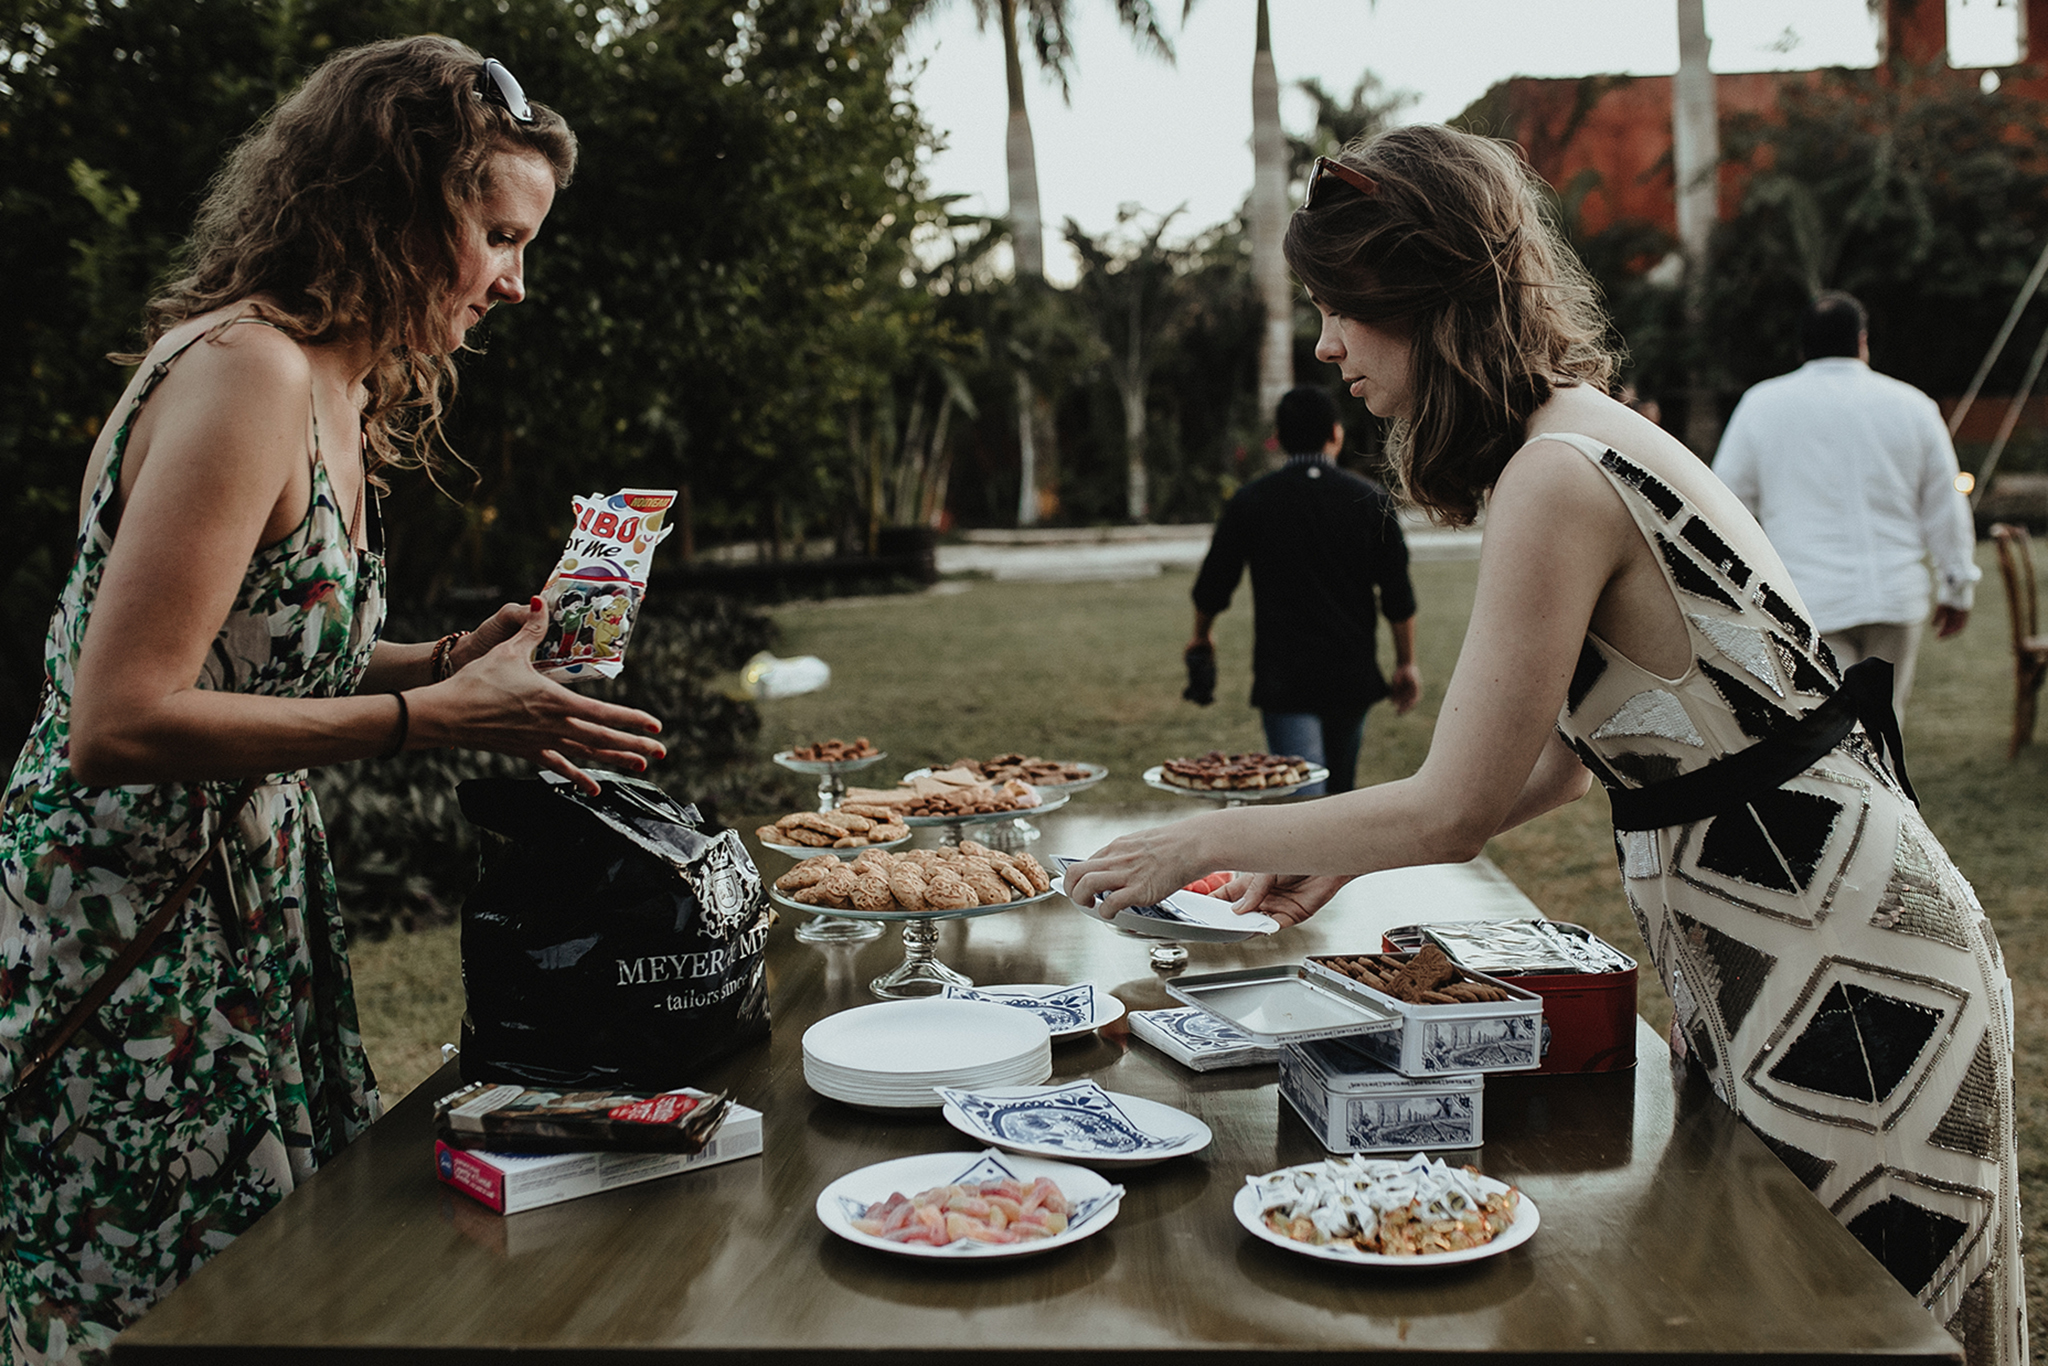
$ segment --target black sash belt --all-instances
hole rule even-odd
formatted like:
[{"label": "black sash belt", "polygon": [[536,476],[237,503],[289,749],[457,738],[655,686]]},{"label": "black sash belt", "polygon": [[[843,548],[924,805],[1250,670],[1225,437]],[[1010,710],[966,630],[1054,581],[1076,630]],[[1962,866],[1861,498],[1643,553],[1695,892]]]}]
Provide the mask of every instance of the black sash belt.
[{"label": "black sash belt", "polygon": [[1889,764],[1906,796],[1918,803],[1905,768],[1900,731],[1892,703],[1893,665],[1873,656],[1848,669],[1837,692],[1818,707],[1747,748],[1718,759],[1701,769],[1638,789],[1609,789],[1614,828],[1619,831],[1660,829],[1698,821],[1740,808],[1756,793],[1774,789],[1806,770],[1836,747],[1860,721]]}]

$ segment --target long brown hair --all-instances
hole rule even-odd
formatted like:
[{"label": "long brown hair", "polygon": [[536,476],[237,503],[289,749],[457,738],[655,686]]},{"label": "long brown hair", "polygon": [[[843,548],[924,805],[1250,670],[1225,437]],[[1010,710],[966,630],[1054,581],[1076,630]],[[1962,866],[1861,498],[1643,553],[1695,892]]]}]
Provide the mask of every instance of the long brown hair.
[{"label": "long brown hair", "polygon": [[1394,479],[1403,494],[1439,520],[1468,525],[1509,458],[1524,441],[1524,423],[1557,387],[1585,383],[1605,389],[1616,371],[1594,282],[1545,217],[1539,183],[1513,145],[1436,125],[1415,125],[1347,145],[1338,159],[1376,182],[1371,194],[1334,183],[1316,205],[1293,213],[1283,245],[1287,263],[1318,303],[1342,317],[1413,331],[1412,413],[1393,425],[1390,442]]},{"label": "long brown hair", "polygon": [[559,115],[536,103],[529,124],[479,94],[483,56],[450,37],[422,36],[363,45],[332,56],[241,139],[211,183],[170,281],[146,307],[145,350],[182,321],[253,296],[262,296],[261,313],[303,343],[318,344],[363,337],[376,358],[368,377],[364,423],[369,474],[385,466],[428,463],[454,370],[448,343],[465,214],[489,192],[490,157],[498,151],[531,149],[547,159],[558,188],[571,179],[577,155],[575,138]]}]

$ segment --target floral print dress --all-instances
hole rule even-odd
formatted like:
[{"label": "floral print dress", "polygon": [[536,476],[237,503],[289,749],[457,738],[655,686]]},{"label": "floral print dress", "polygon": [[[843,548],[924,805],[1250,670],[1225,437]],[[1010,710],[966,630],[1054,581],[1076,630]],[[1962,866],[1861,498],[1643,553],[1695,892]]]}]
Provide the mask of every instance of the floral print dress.
[{"label": "floral print dress", "polygon": [[[114,1336],[360,1133],[381,1107],[361,1044],[332,872],[319,813],[302,773],[272,774],[256,788],[207,875],[153,949],[32,1091],[13,1097],[0,1115],[0,1182],[6,1190],[0,1249],[8,1322],[0,1357],[23,1366],[101,1361]],[[109,450],[46,641],[43,705],[5,791],[0,823],[0,1093],[10,1088],[30,1046],[59,1023],[206,848],[239,782],[90,787],[75,781],[67,764],[73,669],[119,521],[119,471],[136,415],[184,346],[149,374]],[[291,535],[255,553],[198,686],[290,698],[346,695],[359,685],[383,622],[382,559],[356,549],[321,458],[313,429],[311,509]]]}]

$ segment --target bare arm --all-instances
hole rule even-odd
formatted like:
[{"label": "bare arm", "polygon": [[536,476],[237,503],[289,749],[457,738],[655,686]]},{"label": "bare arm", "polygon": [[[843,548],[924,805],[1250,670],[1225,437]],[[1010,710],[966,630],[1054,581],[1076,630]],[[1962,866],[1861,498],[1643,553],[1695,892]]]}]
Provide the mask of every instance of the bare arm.
[{"label": "bare arm", "polygon": [[1421,683],[1415,657],[1415,618],[1411,616],[1402,620],[1389,623],[1395,647],[1395,667],[1389,677],[1389,696],[1398,714],[1407,714],[1419,702]]},{"label": "bare arm", "polygon": [[1217,614],[1205,612],[1197,608],[1194,614],[1194,626],[1189,648],[1201,646],[1214,647],[1213,628]]},{"label": "bare arm", "polygon": [[1538,443],[1511,460],[1489,503],[1487,534],[1470,628],[1423,766],[1409,778],[1314,802],[1219,811],[1119,839],[1067,874],[1070,896],[1105,913],[1155,900],[1217,866],[1258,873],[1341,878],[1397,866],[1469,860],[1504,826],[1558,804],[1583,784],[1555,753],[1554,723],[1591,618],[1607,584],[1631,551],[1647,554],[1629,516],[1602,478],[1576,452],[1555,443]]},{"label": "bare arm", "polygon": [[[399,737],[400,708],[389,694],[331,698],[289,698],[215,691],[194,686],[256,550],[302,519],[307,495],[309,363],[299,347],[269,329],[239,328],[189,351],[161,385],[131,443],[119,526],[81,646],[74,680],[71,765],[80,782],[103,785],[253,776],[384,754]],[[633,767],[662,753],[655,717],[572,694],[508,655],[486,674],[410,690],[410,748],[456,744],[520,755],[593,786],[576,764],[599,761]],[[420,668],[416,645],[385,657],[383,679],[400,686]],[[517,651],[515,639],[483,658]]]}]

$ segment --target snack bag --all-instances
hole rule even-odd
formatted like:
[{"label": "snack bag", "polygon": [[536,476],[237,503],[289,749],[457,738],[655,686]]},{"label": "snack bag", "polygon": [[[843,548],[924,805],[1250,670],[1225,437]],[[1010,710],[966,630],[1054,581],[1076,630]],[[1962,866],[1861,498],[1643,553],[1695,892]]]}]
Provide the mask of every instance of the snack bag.
[{"label": "snack bag", "polygon": [[567,679],[614,676],[622,669],[625,650],[643,597],[653,549],[673,530],[664,520],[677,495],[674,490],[623,489],[614,494],[575,497],[576,525],[541,594],[549,614],[549,627],[533,658],[536,669]]},{"label": "snack bag", "polygon": [[619,1150],[692,1154],[701,1150],[723,1122],[731,1108],[728,1095],[677,1090],[654,1094],[631,1092],[563,1092],[529,1089],[513,1084],[478,1082],[442,1098],[435,1106],[436,1135],[450,1147],[509,1153],[547,1153]]}]

